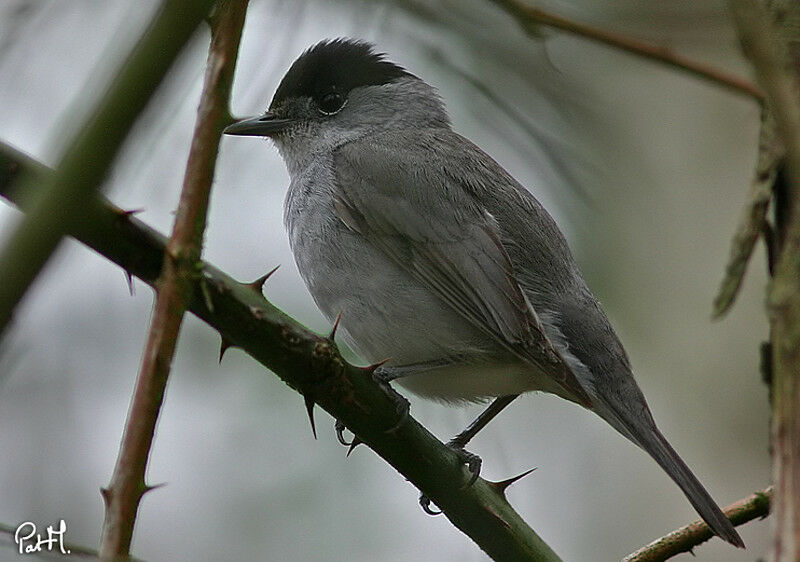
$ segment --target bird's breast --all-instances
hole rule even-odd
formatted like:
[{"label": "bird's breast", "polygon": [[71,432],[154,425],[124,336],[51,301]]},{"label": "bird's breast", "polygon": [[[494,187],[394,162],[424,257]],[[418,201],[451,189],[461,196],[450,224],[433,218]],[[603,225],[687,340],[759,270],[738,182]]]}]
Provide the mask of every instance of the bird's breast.
[{"label": "bird's breast", "polygon": [[310,169],[292,180],[285,207],[285,221],[293,254],[302,278],[320,310],[332,322],[341,311],[340,332],[347,343],[366,361],[377,361],[390,358],[390,363],[398,365],[423,362],[449,356],[484,355],[495,346],[487,338],[409,274],[359,234],[349,229],[339,218],[334,209],[336,187],[332,176],[323,169]]}]

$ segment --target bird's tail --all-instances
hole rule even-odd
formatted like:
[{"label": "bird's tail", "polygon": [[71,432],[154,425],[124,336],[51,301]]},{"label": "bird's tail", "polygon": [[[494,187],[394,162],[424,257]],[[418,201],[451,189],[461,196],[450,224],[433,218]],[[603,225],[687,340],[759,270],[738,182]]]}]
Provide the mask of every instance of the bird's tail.
[{"label": "bird's tail", "polygon": [[715,534],[731,544],[741,548],[746,546],[732,524],[678,454],[656,427],[646,404],[640,414],[628,412],[625,408],[611,408],[605,404],[595,410],[616,429],[635,443],[654,459],[682,490],[691,504]]}]

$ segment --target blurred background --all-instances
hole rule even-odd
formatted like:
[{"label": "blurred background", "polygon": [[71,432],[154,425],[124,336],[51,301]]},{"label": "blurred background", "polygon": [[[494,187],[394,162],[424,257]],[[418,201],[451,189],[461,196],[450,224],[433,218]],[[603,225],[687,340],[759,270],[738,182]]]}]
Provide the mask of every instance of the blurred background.
[{"label": "blurred background", "polygon": [[[576,37],[543,29],[539,40],[529,37],[489,0],[405,0],[393,1],[251,0],[233,92],[233,112],[242,116],[263,112],[288,65],[310,44],[338,35],[364,38],[440,90],[456,129],[492,155],[544,203],[566,234],[589,283],[615,325],[660,427],[722,506],[769,484],[767,388],[759,381],[758,346],[768,336],[763,303],[765,280],[763,248],[758,246],[737,305],[726,319],[712,324],[709,313],[755,164],[759,113],[755,102],[686,75]],[[301,397],[239,350],[231,350],[219,366],[217,333],[193,317],[186,318],[150,464],[148,482],[167,484],[143,498],[132,553],[145,560],[365,560],[486,560],[485,555],[443,517],[431,518],[418,509],[416,490],[365,446],[346,457],[333,432],[333,419],[318,411],[319,440],[312,438]],[[132,297],[121,269],[73,241],[66,241],[28,295],[9,336],[0,346],[0,522],[15,526],[25,520],[44,526],[67,520],[67,540],[92,547],[98,542],[104,509],[98,489],[109,481],[150,316],[153,292],[138,280]],[[484,458],[483,477],[500,481],[535,466],[538,470],[509,490],[510,502],[556,552],[569,561],[615,560],[697,516],[678,489],[650,459],[589,412],[548,395],[521,398],[477,437],[470,449]],[[7,0],[0,4],[0,139],[52,166],[153,13],[155,2]],[[244,282],[282,265],[265,288],[269,300],[316,331],[329,330],[299,279],[282,225],[282,203],[289,177],[274,147],[257,139],[223,138],[206,239],[205,259]],[[166,234],[171,228],[203,77],[209,33],[204,28],[181,57],[131,134],[108,182],[107,195],[121,207],[146,209],[139,217]],[[538,1],[536,5],[564,16],[645,39],[745,76],[749,73],[722,1]],[[695,550],[699,561],[751,561],[765,554],[769,522],[760,520],[740,528],[749,550],[739,552],[716,539]],[[481,408],[452,409],[412,398],[412,414],[444,441],[460,431]],[[20,216],[0,203],[0,238],[8,235]],[[0,559],[14,558],[13,549],[4,548]]]}]

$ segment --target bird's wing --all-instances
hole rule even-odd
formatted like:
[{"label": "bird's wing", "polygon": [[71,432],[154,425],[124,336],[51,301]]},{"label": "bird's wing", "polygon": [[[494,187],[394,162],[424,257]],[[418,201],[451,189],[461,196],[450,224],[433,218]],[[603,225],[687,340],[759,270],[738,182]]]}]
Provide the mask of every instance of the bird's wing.
[{"label": "bird's wing", "polygon": [[334,154],[334,165],[337,184],[335,206],[338,216],[351,230],[356,231],[471,323],[488,334],[511,352],[549,375],[581,403],[591,406],[589,397],[543,330],[540,321],[517,282],[510,259],[500,239],[495,218],[475,200],[454,177],[424,161],[424,153],[405,151],[402,158],[391,148],[362,141],[341,146]]}]

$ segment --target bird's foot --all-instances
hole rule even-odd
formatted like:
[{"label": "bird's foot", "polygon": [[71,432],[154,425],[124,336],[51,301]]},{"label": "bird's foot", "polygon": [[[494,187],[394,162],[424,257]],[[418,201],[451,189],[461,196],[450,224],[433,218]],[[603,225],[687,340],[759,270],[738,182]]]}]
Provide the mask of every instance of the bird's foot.
[{"label": "bird's foot", "polygon": [[433,505],[431,500],[424,493],[419,496],[419,503],[425,513],[432,516],[440,515],[443,511],[430,507]]},{"label": "bird's foot", "polygon": [[454,439],[448,442],[447,446],[457,454],[461,463],[466,465],[470,474],[469,478],[462,488],[465,489],[473,485],[478,478],[480,474],[482,463],[481,458],[477,455],[466,450],[463,445]]},{"label": "bird's foot", "polygon": [[[344,435],[344,431],[347,429],[343,422],[337,419],[335,422],[335,430],[337,437],[337,439],[341,445],[348,447],[352,445],[352,441],[347,441]],[[355,435],[352,439],[355,440]]]},{"label": "bird's foot", "polygon": [[344,436],[343,432],[345,431],[346,427],[343,422],[337,419],[335,423],[335,429],[338,441],[344,446],[348,447],[348,451],[346,455],[348,457],[357,446],[362,443],[358,436],[354,434],[352,440],[348,442]]},{"label": "bird's foot", "polygon": [[[467,466],[470,475],[468,479],[461,489],[465,489],[473,485],[480,475],[482,461],[479,456],[466,450],[462,444],[457,439],[453,439],[446,444],[458,457],[461,463]],[[442,512],[431,507],[433,502],[424,493],[420,495],[419,502],[423,510],[430,515],[440,515]]]},{"label": "bird's foot", "polygon": [[408,400],[390,386],[390,382],[398,377],[391,368],[386,368],[379,365],[372,370],[372,378],[381,388],[393,403],[397,414],[398,420],[395,424],[383,432],[392,434],[396,432],[407,420],[409,416],[410,404]]},{"label": "bird's foot", "polygon": [[[381,388],[394,404],[397,415],[397,422],[383,432],[391,434],[395,432],[405,423],[409,416],[410,404],[407,399],[393,389],[389,383],[397,377],[390,369],[384,368],[379,364],[373,367],[367,367],[373,379]],[[361,444],[361,440],[355,434],[350,442],[344,437],[344,432],[347,428],[341,420],[336,420],[335,425],[335,429],[338,441],[344,446],[350,447],[351,452],[356,445]]]}]

